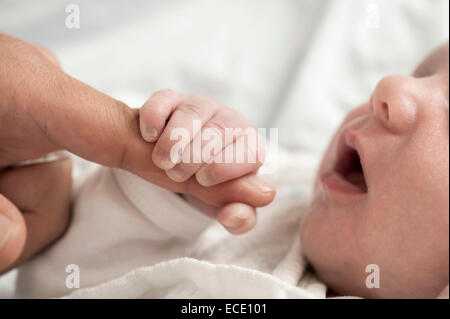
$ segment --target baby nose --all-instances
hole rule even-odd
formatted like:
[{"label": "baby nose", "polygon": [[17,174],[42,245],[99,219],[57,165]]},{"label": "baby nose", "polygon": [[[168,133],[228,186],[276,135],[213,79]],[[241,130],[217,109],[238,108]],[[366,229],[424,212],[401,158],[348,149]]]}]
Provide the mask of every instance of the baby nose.
[{"label": "baby nose", "polygon": [[373,116],[381,121],[386,128],[398,133],[407,130],[412,127],[416,119],[417,108],[420,103],[421,89],[417,79],[409,76],[397,75],[391,75],[382,79],[378,84],[372,96],[371,105]]}]

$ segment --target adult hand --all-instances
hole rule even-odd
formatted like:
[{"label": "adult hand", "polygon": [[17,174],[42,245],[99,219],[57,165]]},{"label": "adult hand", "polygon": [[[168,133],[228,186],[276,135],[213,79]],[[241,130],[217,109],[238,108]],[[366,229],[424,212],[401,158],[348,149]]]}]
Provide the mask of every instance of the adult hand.
[{"label": "adult hand", "polygon": [[[181,184],[170,180],[163,171],[156,167],[152,161],[153,144],[146,143],[140,134],[138,110],[131,109],[125,104],[110,97],[75,79],[63,72],[53,56],[45,50],[0,33],[0,169],[21,161],[37,158],[56,150],[65,149],[86,159],[107,166],[125,169],[155,184],[175,192],[193,195],[206,203],[219,207],[236,202],[255,207],[265,206],[273,200],[275,193],[274,189],[255,175],[248,175],[238,179],[207,188],[198,184],[194,177]],[[8,267],[18,259],[25,244],[25,252],[33,239],[24,240],[25,234],[56,238],[58,235],[48,227],[41,227],[39,232],[27,229],[20,210],[8,196],[0,196],[0,272]],[[7,226],[8,231],[2,230],[2,224]],[[52,237],[46,234],[52,232]],[[36,183],[35,188],[41,187]]]},{"label": "adult hand", "polygon": [[68,157],[54,162],[6,169],[0,173],[0,273],[19,264],[50,244],[65,231],[70,217],[71,193],[71,162]]}]

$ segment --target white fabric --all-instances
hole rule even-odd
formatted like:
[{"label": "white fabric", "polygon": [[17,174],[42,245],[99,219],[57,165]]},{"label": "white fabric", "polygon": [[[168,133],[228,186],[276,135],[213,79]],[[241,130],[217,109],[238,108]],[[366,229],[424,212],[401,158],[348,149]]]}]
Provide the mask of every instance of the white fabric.
[{"label": "white fabric", "polygon": [[156,298],[325,298],[326,287],[309,274],[305,274],[306,263],[303,257],[298,232],[300,218],[308,204],[316,160],[302,155],[281,156],[280,169],[271,176],[265,176],[279,186],[280,193],[275,202],[259,211],[259,221],[255,229],[247,234],[239,236],[230,235],[216,222],[197,211],[180,196],[155,186],[125,171],[105,168],[96,168],[80,187],[74,201],[74,212],[70,227],[65,236],[43,253],[22,267],[19,272],[17,297],[60,297],[73,291],[66,287],[66,265],[75,264],[79,267],[81,289],[74,292],[71,297]]}]

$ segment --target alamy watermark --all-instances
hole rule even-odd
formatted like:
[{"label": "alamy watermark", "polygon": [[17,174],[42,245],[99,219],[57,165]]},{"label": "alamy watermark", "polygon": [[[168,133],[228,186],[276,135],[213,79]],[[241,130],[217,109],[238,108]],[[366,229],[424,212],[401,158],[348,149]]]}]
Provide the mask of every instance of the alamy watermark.
[{"label": "alamy watermark", "polygon": [[372,2],[368,4],[367,3],[365,10],[366,10],[365,21],[365,26],[370,29],[379,29],[380,27],[380,11],[381,13],[380,5],[376,2]]},{"label": "alamy watermark", "polygon": [[71,289],[80,288],[80,269],[78,265],[76,264],[70,264],[66,266],[66,272],[70,274],[66,276],[65,283],[66,288]]},{"label": "alamy watermark", "polygon": [[192,134],[186,127],[174,128],[170,133],[170,140],[177,142],[170,148],[170,159],[173,164],[186,163],[234,163],[238,164],[264,162],[265,165],[261,167],[260,173],[272,173],[278,166],[278,128],[272,128],[268,129],[264,128],[255,129],[253,128],[224,128],[222,132],[219,129],[210,127],[202,129],[202,122],[199,120],[194,120]]},{"label": "alamy watermark", "polygon": [[80,27],[80,7],[76,4],[71,3],[71,4],[66,5],[65,10],[67,14],[65,21],[65,24],[66,28],[71,29],[79,29]]},{"label": "alamy watermark", "polygon": [[365,271],[365,272],[370,274],[366,277],[365,284],[368,289],[379,288],[380,288],[380,267],[376,264],[370,264],[366,266]]}]

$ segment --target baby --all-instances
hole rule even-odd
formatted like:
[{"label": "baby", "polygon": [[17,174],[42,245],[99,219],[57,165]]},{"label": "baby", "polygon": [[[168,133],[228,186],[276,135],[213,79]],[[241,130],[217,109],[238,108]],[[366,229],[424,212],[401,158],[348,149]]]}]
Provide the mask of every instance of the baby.
[{"label": "baby", "polygon": [[[369,101],[350,112],[332,140],[317,171],[315,159],[302,154],[280,154],[279,169],[267,178],[278,187],[278,195],[274,202],[259,211],[257,224],[254,208],[241,203],[230,203],[218,211],[194,198],[173,193],[153,185],[125,171],[100,167],[85,176],[75,193],[71,225],[62,239],[20,268],[17,290],[17,297],[97,297],[194,298],[323,298],[330,294],[374,298],[434,298],[448,285],[449,253],[449,78],[449,45],[445,44],[436,50],[409,76],[394,75],[383,78],[378,84]],[[238,144],[247,134],[216,141],[223,146],[203,152],[208,143],[195,135],[195,121],[201,121],[203,130],[211,127],[221,138],[226,128],[249,128],[248,123],[237,113],[207,98],[160,90],[140,110],[141,133],[146,141],[155,144],[152,161],[174,181],[181,182],[194,176],[205,188],[243,175],[260,167],[265,157],[260,148],[245,144],[248,152],[244,163],[219,163],[216,159]],[[175,152],[178,141],[173,139],[173,131],[184,128],[193,138]],[[196,144],[208,158],[194,162]],[[215,216],[230,233],[244,235],[232,236],[207,216]]]}]

